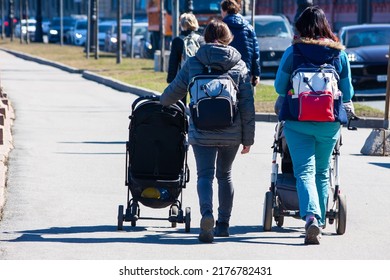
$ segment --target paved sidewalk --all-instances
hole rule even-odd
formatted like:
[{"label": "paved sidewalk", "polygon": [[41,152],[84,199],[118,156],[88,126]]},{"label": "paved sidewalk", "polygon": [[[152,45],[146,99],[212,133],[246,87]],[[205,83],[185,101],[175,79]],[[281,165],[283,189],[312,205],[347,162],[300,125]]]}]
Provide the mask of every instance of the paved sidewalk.
[{"label": "paved sidewalk", "polygon": [[[200,216],[196,192],[196,173],[195,162],[191,148],[188,156],[191,173],[191,179],[184,193],[183,206],[191,206],[192,233],[185,233],[181,224],[174,230],[164,221],[140,221],[134,229],[127,223],[123,232],[116,229],[117,206],[126,200],[124,181],[125,142],[128,136],[128,117],[131,103],[138,96],[128,93],[124,93],[82,78],[80,73],[73,74],[19,58],[0,50],[0,66],[2,85],[7,89],[14,106],[16,118],[13,126],[14,146],[9,158],[7,201],[1,224],[0,259],[105,259],[139,260],[156,259],[172,260],[181,259],[232,259],[239,260],[296,259],[330,260],[390,259],[390,242],[386,233],[390,225],[387,215],[388,201],[381,198],[390,196],[389,181],[390,157],[364,156],[359,152],[370,133],[371,128],[360,128],[356,131],[343,130],[343,143],[340,161],[342,192],[348,196],[348,221],[346,234],[341,236],[335,234],[334,225],[327,227],[320,247],[303,246],[303,222],[295,219],[285,219],[285,226],[281,229],[274,226],[271,232],[264,232],[261,225],[264,196],[270,185],[272,153],[271,147],[275,128],[275,122],[256,121],[256,138],[250,154],[237,156],[234,170],[235,194],[234,212],[231,219],[232,235],[209,246],[199,243],[197,238]],[[141,213],[146,216],[157,216],[156,210],[143,207]]]},{"label": "paved sidewalk", "polygon": [[[159,95],[159,92],[153,91],[124,83],[120,81],[98,75],[94,73],[73,68],[65,65],[22,53],[8,50],[0,48],[0,52],[1,60],[14,60],[23,59],[55,67],[70,73],[81,74],[84,78],[113,88],[117,90],[130,93],[141,96],[148,95]],[[14,115],[11,100],[8,100],[7,95],[2,96],[2,102],[0,108],[5,112],[3,125],[1,125],[2,139],[3,143],[0,147],[0,176],[0,214],[4,201],[4,192],[6,183],[7,165],[7,158],[9,153],[12,149],[12,126]],[[383,124],[383,120],[379,119],[363,118],[353,124],[357,127],[364,128],[380,128]],[[277,117],[273,114],[266,114],[258,113],[256,116],[256,121],[269,122],[277,122]],[[383,138],[380,133],[376,132],[370,141],[376,145],[380,145],[379,141]],[[370,153],[372,149],[377,149],[375,148],[371,148],[372,144],[368,143]],[[1,69],[1,64],[0,63],[0,72],[5,70]],[[389,138],[388,132],[385,137]]]}]

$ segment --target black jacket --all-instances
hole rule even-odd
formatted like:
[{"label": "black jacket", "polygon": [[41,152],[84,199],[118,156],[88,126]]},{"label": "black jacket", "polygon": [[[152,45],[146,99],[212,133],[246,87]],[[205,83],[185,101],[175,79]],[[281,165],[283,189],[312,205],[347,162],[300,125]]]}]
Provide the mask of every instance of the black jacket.
[{"label": "black jacket", "polygon": [[[183,38],[188,35],[195,31],[193,31],[187,30],[189,31],[182,31],[180,35],[172,40],[168,68],[167,83],[171,83],[174,79],[176,77],[177,73],[180,69],[183,51],[184,46],[184,42]],[[198,40],[200,44],[200,45],[204,44],[204,40],[202,36],[200,36]]]}]

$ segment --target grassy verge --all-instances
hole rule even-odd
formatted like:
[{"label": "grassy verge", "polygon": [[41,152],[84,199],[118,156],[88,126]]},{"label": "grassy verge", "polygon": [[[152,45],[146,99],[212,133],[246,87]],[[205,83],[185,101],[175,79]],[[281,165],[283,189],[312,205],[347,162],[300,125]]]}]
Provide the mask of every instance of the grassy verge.
[{"label": "grassy verge", "polygon": [[[54,61],[79,69],[87,70],[105,76],[113,78],[129,84],[146,88],[161,92],[167,86],[166,79],[166,72],[154,72],[154,61],[147,59],[132,59],[124,57],[118,65],[115,54],[107,53],[100,53],[98,59],[94,59],[94,53],[91,53],[89,58],[87,58],[83,48],[72,46],[61,46],[57,44],[47,44],[39,43],[21,44],[19,40],[10,41],[7,39],[0,41],[0,47],[30,54],[39,57]],[[261,84],[256,87],[255,104],[257,112],[268,113],[272,113],[274,102],[277,96],[273,86]],[[383,117],[383,113],[379,110],[366,106],[356,104],[355,107],[357,115],[369,117]]]}]

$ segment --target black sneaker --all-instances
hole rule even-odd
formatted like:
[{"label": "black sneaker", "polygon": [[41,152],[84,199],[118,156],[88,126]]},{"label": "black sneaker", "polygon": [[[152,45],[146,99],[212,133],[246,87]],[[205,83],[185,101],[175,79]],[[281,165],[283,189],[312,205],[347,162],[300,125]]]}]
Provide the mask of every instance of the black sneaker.
[{"label": "black sneaker", "polygon": [[214,220],[213,215],[209,212],[203,216],[201,220],[200,225],[199,241],[206,243],[212,243],[214,239],[214,231],[213,233]]},{"label": "black sneaker", "polygon": [[316,219],[314,219],[306,223],[305,227],[306,233],[304,243],[307,245],[312,245],[312,244],[316,245],[320,244],[321,234],[321,230]]},{"label": "black sneaker", "polygon": [[229,224],[225,222],[221,222],[217,221],[216,224],[215,230],[214,232],[215,236],[220,237],[229,237]]}]

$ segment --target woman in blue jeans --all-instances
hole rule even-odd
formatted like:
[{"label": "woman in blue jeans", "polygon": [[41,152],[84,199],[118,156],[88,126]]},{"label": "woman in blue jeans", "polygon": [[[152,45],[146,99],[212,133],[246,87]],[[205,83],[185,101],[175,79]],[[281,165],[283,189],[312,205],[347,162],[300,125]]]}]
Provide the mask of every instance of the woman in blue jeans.
[{"label": "woman in blue jeans", "polygon": [[[166,106],[175,103],[186,95],[188,85],[193,77],[204,72],[206,65],[220,72],[227,72],[236,83],[238,87],[238,110],[232,126],[223,129],[207,130],[198,129],[195,125],[191,116],[189,124],[188,141],[192,145],[197,167],[197,187],[201,216],[199,241],[209,243],[213,242],[215,236],[225,237],[229,236],[229,222],[232,210],[233,201],[232,166],[237,152],[242,143],[241,155],[250,152],[250,146],[254,143],[255,121],[254,96],[250,78],[245,64],[237,50],[229,45],[233,37],[227,25],[221,21],[217,20],[209,23],[205,28],[204,37],[206,44],[201,46],[194,57],[188,59],[175,78],[164,91],[160,98],[160,102]],[[213,191],[212,183],[216,176],[218,183],[218,194],[219,204],[216,223],[214,230]]]},{"label": "woman in blue jeans", "polygon": [[333,34],[323,11],[317,6],[312,6],[305,9],[296,22],[295,26],[299,35],[295,37],[291,46],[286,50],[281,60],[274,83],[275,89],[279,96],[275,105],[275,109],[280,119],[285,121],[284,132],[292,159],[299,201],[299,211],[302,219],[306,221],[305,228],[306,229],[304,244],[319,244],[321,236],[321,226],[325,225],[329,185],[329,168],[333,149],[340,135],[341,120],[316,122],[310,121],[299,121],[289,109],[285,95],[293,88],[290,80],[293,72],[300,64],[309,62],[319,66],[325,63],[334,65],[339,76],[338,88],[342,93],[343,105],[347,112],[353,115],[353,106],[351,101],[354,91],[351,82],[351,74],[349,62],[343,46],[338,42],[337,37]]}]

